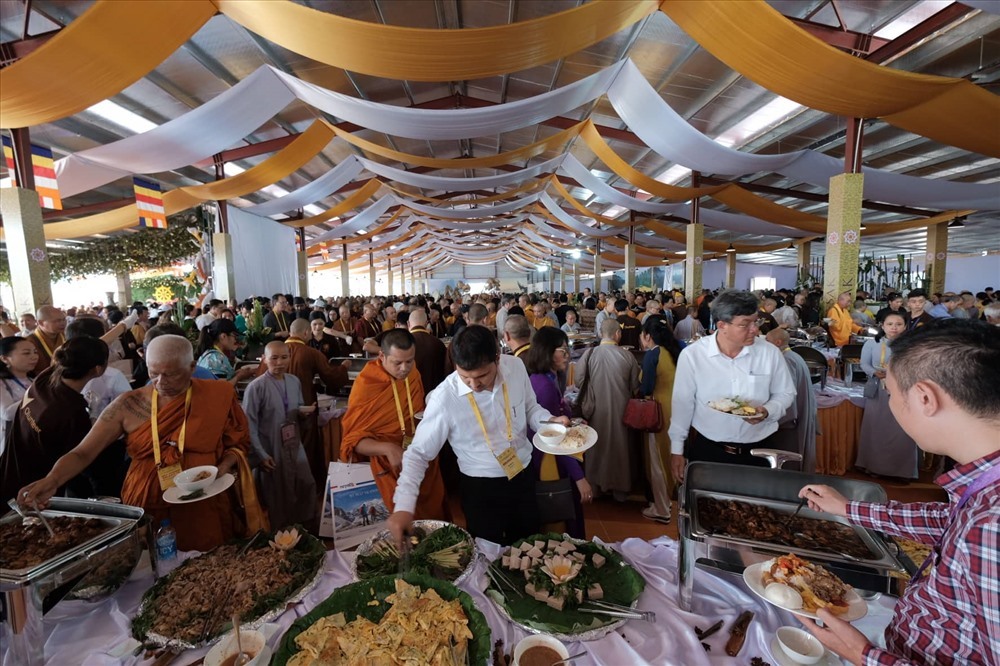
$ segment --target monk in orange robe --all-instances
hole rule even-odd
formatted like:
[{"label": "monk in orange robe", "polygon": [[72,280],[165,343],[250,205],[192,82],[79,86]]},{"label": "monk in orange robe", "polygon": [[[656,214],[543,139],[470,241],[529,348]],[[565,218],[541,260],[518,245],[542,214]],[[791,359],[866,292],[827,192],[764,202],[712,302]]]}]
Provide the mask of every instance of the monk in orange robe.
[{"label": "monk in orange robe", "polygon": [[[168,518],[177,533],[177,545],[180,550],[206,551],[244,533],[244,526],[250,523],[252,529],[267,526],[260,522],[260,512],[246,460],[249,443],[248,424],[232,385],[226,382],[191,379],[195,361],[190,342],[181,336],[164,335],[151,342],[145,354],[151,377],[150,385],[121,395],[101,415],[80,445],[58,459],[46,478],[24,487],[18,494],[18,501],[29,506],[33,500],[43,505],[68,478],[73,478],[105,448],[124,434],[127,438],[127,448],[132,461],[125,478],[122,494],[123,503],[142,507],[155,523]],[[186,505],[165,503],[154,456],[154,439],[158,440],[162,468],[179,462],[182,470],[205,464],[219,467],[219,475],[239,471],[247,517],[255,520],[245,520],[226,492]],[[156,438],[153,434],[153,399],[156,403]]]},{"label": "monk in orange robe", "polygon": [[[395,329],[384,335],[378,360],[369,362],[359,375],[352,388],[347,409],[342,421],[341,460],[345,462],[369,461],[376,484],[390,514],[394,509],[393,498],[402,463],[403,450],[412,438],[415,428],[414,414],[423,410],[425,406],[422,382],[415,365],[416,344],[412,334],[403,329]],[[444,488],[437,460],[430,464],[422,482],[415,512],[416,519],[450,519]]]}]

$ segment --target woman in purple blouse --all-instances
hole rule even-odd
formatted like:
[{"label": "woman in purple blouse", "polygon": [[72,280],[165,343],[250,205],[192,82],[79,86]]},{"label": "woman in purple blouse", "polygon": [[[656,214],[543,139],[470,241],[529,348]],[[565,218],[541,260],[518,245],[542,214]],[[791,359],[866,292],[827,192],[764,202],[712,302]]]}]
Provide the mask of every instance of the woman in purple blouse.
[{"label": "woman in purple blouse", "polygon": [[[555,327],[545,327],[535,332],[528,352],[524,357],[531,383],[538,403],[555,416],[571,416],[571,410],[564,400],[558,385],[556,372],[566,372],[569,362],[568,339],[566,333]],[[582,502],[590,502],[593,498],[593,490],[584,475],[582,454],[555,456],[533,449],[532,466],[539,480],[546,481],[568,478],[574,482],[572,486],[576,517],[566,522],[564,527],[560,524],[542,526],[545,530],[564,532],[573,537],[586,539]],[[534,432],[529,431],[529,437],[534,437]]]}]

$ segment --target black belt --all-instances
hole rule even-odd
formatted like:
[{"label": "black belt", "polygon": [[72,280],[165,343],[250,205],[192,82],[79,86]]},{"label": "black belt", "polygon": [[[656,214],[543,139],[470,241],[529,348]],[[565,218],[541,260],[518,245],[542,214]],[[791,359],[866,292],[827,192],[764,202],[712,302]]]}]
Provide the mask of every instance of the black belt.
[{"label": "black belt", "polygon": [[749,449],[755,444],[742,444],[744,445],[729,444],[717,442],[706,438],[703,440],[717,447],[727,454],[732,455],[745,455],[749,453]]}]

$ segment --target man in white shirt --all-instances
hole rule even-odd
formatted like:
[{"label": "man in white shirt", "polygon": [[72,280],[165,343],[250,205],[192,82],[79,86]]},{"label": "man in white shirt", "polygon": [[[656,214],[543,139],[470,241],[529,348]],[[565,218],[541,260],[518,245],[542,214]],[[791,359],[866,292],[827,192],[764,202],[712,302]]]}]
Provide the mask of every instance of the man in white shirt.
[{"label": "man in white shirt", "polygon": [[209,302],[207,310],[195,319],[195,323],[199,331],[200,331],[210,324],[220,316],[224,305],[222,301],[215,299]]},{"label": "man in white shirt", "polygon": [[452,341],[450,351],[456,370],[428,396],[424,417],[410,445],[405,451],[394,497],[395,510],[387,524],[398,543],[409,533],[419,489],[429,463],[437,457],[445,441],[449,441],[459,464],[462,507],[470,534],[498,543],[506,544],[538,532],[539,526],[534,473],[530,470],[532,446],[527,437],[527,428],[538,431],[545,420],[570,425],[566,417],[554,417],[538,404],[523,363],[512,356],[501,356],[494,334],[483,326],[466,326]]},{"label": "man in white shirt", "polygon": [[509,313],[509,309],[515,301],[513,297],[504,295],[501,299],[501,305],[496,314],[496,321],[495,325],[498,332],[502,332],[504,329],[504,324]]},{"label": "man in white shirt", "polygon": [[[687,460],[767,466],[765,460],[750,456],[750,450],[778,431],[778,422],[795,399],[796,389],[782,354],[777,348],[758,337],[758,299],[748,291],[728,290],[719,295],[710,306],[718,328],[715,334],[703,338],[685,348],[679,357],[674,382],[669,436],[671,444],[671,466],[674,478],[679,482],[683,480]],[[715,410],[708,406],[708,402],[738,397],[759,409],[759,415],[752,419],[745,419]],[[695,430],[694,439],[687,441],[692,426]]]}]

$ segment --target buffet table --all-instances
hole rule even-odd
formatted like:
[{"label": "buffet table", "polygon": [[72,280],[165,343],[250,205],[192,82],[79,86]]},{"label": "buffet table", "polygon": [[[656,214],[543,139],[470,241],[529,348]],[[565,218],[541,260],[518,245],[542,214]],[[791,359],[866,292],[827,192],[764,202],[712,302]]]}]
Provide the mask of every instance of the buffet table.
[{"label": "buffet table", "polygon": [[[695,578],[693,613],[682,612],[677,605],[677,574],[678,542],[665,537],[649,541],[629,539],[612,546],[645,577],[646,587],[639,599],[638,608],[656,612],[655,624],[634,620],[598,640],[568,645],[571,654],[587,650],[587,656],[573,662],[582,666],[634,664],[699,666],[748,663],[755,655],[776,666],[768,646],[777,628],[784,625],[800,626],[791,614],[769,605],[750,593],[739,576],[698,568]],[[59,603],[44,619],[46,664],[58,665],[110,666],[152,664],[154,660],[132,655],[138,645],[129,635],[130,621],[144,592],[153,584],[153,578],[146,557],[129,580],[114,596],[94,605],[76,601]],[[330,595],[333,590],[353,581],[350,561],[354,554],[331,551],[326,556],[324,571],[316,587],[305,598],[276,619],[274,627],[265,627],[264,633],[273,633],[268,643],[273,648],[290,625]],[[487,585],[483,561],[478,561],[475,573],[460,586],[471,595],[490,623],[493,641],[502,639],[506,651],[527,634],[504,619],[481,591]],[[879,644],[882,632],[890,619],[895,599],[883,596],[869,602],[869,614],[854,625]],[[737,658],[728,657],[724,650],[729,627],[744,609],[756,613],[743,648]],[[706,641],[712,651],[705,652],[694,632],[695,625],[704,630],[722,618],[725,627]],[[208,649],[180,653],[170,664],[184,666],[199,663]],[[477,544],[488,557],[495,558],[501,547],[481,540]],[[14,664],[4,652],[2,665]]]},{"label": "buffet table", "polygon": [[818,430],[816,452],[816,472],[820,474],[835,475],[843,475],[853,467],[858,451],[861,425],[864,409],[863,384],[844,384],[842,380],[830,379],[824,390],[818,385],[814,385],[817,402],[817,414]]}]

